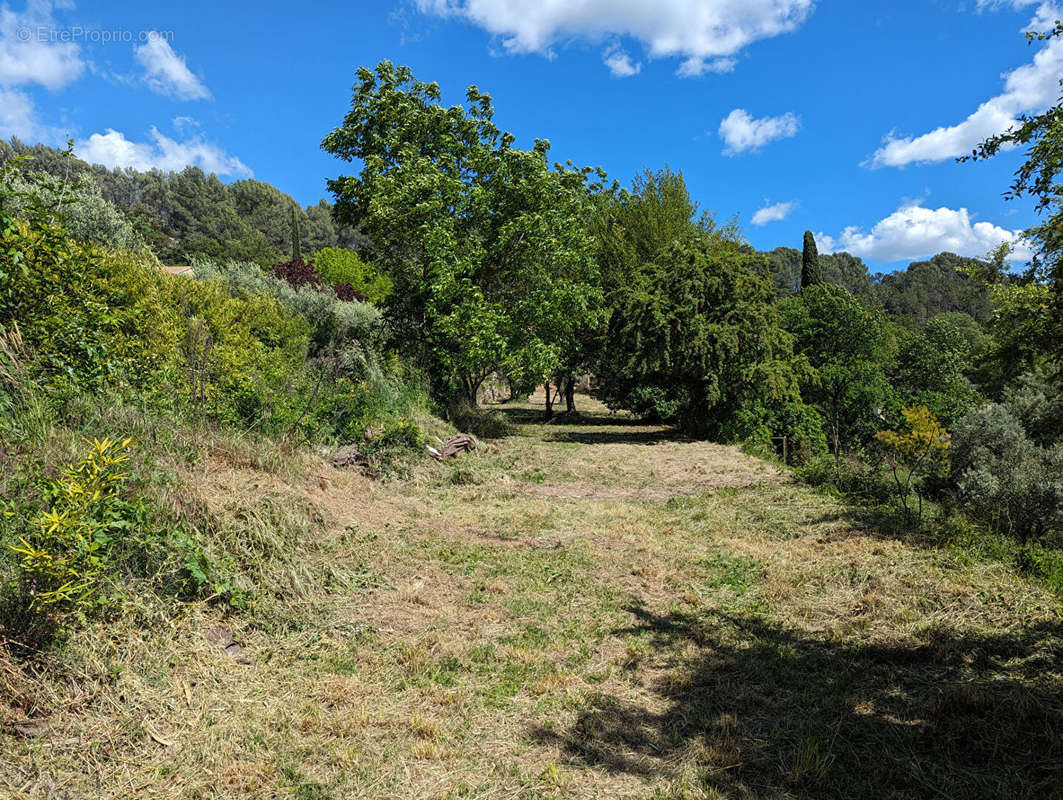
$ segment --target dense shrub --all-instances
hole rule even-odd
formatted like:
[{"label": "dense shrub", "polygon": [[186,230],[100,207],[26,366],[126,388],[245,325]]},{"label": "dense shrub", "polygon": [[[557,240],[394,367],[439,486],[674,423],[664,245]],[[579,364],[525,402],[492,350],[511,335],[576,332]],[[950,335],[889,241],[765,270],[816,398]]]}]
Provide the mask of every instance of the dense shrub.
[{"label": "dense shrub", "polygon": [[312,264],[305,261],[301,258],[294,259],[274,265],[272,272],[275,277],[286,282],[297,291],[306,285],[314,289],[323,290],[327,287],[314,269]]},{"label": "dense shrub", "polygon": [[274,298],[290,310],[304,317],[312,327],[311,341],[314,354],[324,352],[331,348],[341,348],[353,343],[362,345],[363,357],[371,350],[378,348],[381,336],[381,316],[378,310],[366,303],[345,301],[332,292],[323,290],[323,285],[315,274],[316,284],[311,280],[303,281],[297,289],[287,280],[265,272],[256,263],[231,261],[221,262],[197,258],[193,263],[196,279],[206,281],[221,281],[235,296],[244,297],[262,295]]},{"label": "dense shrub", "polygon": [[1054,379],[1044,368],[1023,374],[1010,386],[1004,391],[1004,405],[1020,422],[1028,436],[1037,444],[1048,446],[1063,440],[1063,384],[1057,375]]},{"label": "dense shrub", "polygon": [[960,500],[968,510],[1000,531],[1024,542],[1060,529],[1063,524],[1063,444],[1050,448],[1039,446],[1028,437],[1018,419],[1004,405],[990,404],[967,414],[956,427],[953,436],[952,476]]},{"label": "dense shrub", "polygon": [[165,293],[173,307],[180,312],[183,335],[178,347],[180,380],[196,413],[205,413],[215,420],[246,426],[251,425],[268,432],[282,431],[296,419],[313,382],[306,360],[310,345],[310,329],[306,320],[290,311],[274,298],[262,295],[235,297],[221,284],[171,279],[166,284]]},{"label": "dense shrub", "polygon": [[109,252],[97,246],[74,241],[62,227],[42,219],[19,218],[0,231],[0,326],[7,327],[18,321],[24,339],[33,356],[33,369],[38,379],[72,388],[99,389],[105,385],[142,387],[150,384],[173,356],[180,337],[180,324],[175,309],[164,298],[162,277],[154,266],[129,251]]},{"label": "dense shrub", "polygon": [[883,469],[884,463],[880,461],[869,462],[855,457],[844,457],[836,461],[833,456],[824,454],[813,458],[805,464],[796,468],[795,472],[801,480],[812,486],[834,492],[854,501],[870,506],[878,506],[888,502],[893,492],[892,482]]},{"label": "dense shrub", "polygon": [[924,500],[932,486],[934,479],[944,475],[948,469],[948,460],[950,436],[926,406],[904,408],[902,412],[908,431],[881,431],[874,437],[885,453],[885,459],[893,478],[897,498],[902,506],[906,522],[911,519],[909,496],[914,491],[918,498],[918,509],[917,522],[922,520]]},{"label": "dense shrub", "polygon": [[424,405],[405,388],[396,393],[381,384],[408,383],[400,368],[380,356],[380,312],[366,303],[341,301],[331,290],[296,289],[253,264],[196,262],[197,281],[167,276],[148,255],[79,242],[42,207],[19,207],[0,229],[0,329],[18,323],[29,354],[23,366],[53,403],[83,393],[114,392],[156,409],[191,410],[196,417],[272,433],[299,431],[309,437],[356,437],[365,427],[403,416]]},{"label": "dense shrub", "polygon": [[341,299],[354,299],[342,297],[340,287],[347,287],[342,292],[353,292],[356,298],[379,304],[389,296],[392,290],[391,281],[372,266],[361,260],[357,253],[350,249],[330,247],[319,251],[314,255],[312,263],[315,271],[325,283],[332,285]]},{"label": "dense shrub", "polygon": [[306,365],[310,331],[306,321],[270,296],[235,297],[222,286],[171,278],[158,270],[153,262],[129,251],[112,251],[74,241],[62,227],[42,221],[22,218],[0,233],[0,248],[11,256],[0,256],[0,328],[18,323],[28,352],[27,370],[54,401],[83,392],[117,392],[158,408],[189,408],[218,420],[278,429],[291,422],[310,378]]}]

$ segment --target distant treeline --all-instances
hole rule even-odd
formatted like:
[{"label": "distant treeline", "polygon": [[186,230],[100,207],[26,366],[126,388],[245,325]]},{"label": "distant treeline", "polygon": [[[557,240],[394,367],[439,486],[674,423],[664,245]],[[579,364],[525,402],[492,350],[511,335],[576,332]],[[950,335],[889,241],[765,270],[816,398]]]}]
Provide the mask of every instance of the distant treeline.
[{"label": "distant treeline", "polygon": [[[304,252],[311,253],[327,247],[352,247],[359,242],[355,231],[334,221],[331,204],[323,199],[316,205],[301,207],[294,198],[268,183],[247,178],[227,183],[193,165],[178,172],[122,170],[87,163],[46,145],[27,145],[14,138],[8,142],[0,141],[0,164],[16,156],[29,156],[20,167],[25,172],[42,172],[66,182],[82,184],[78,191],[81,208],[75,211],[74,228],[81,222],[86,238],[105,244],[146,244],[164,264],[187,264],[195,257],[230,258],[268,266],[291,257],[294,220]],[[122,216],[116,220],[109,205]]]},{"label": "distant treeline", "polygon": [[[89,185],[84,204],[103,201],[113,206],[128,223],[134,236],[166,264],[189,263],[196,257],[253,261],[267,267],[291,257],[293,209],[303,252],[313,253],[327,247],[358,248],[367,241],[353,227],[336,223],[328,200],[303,208],[290,196],[270,184],[248,178],[227,184],[192,165],[179,172],[110,169],[65,156],[61,150],[40,144],[30,146],[14,139],[0,143],[0,163],[16,155],[30,156],[22,168]],[[943,252],[928,260],[913,262],[904,270],[872,276],[862,259],[843,252],[819,256],[822,278],[880,306],[898,320],[920,326],[940,312],[965,312],[982,324],[990,318],[991,304],[986,286],[961,270],[978,260]],[[766,253],[777,292],[781,297],[799,290],[802,252],[791,247],[778,247]],[[86,238],[109,238],[98,232],[86,234]],[[99,212],[92,219],[99,229]]]},{"label": "distant treeline", "polygon": [[[980,263],[980,259],[968,258],[945,252],[936,255],[928,260],[913,262],[905,269],[873,277],[861,259],[845,252],[819,256],[821,280],[844,287],[855,296],[879,305],[898,321],[920,326],[939,313],[964,312],[983,324],[990,319],[992,308],[987,285],[969,275],[970,268]],[[802,251],[787,247],[778,247],[766,254],[770,260],[775,286],[781,296],[799,291],[802,262]]]}]

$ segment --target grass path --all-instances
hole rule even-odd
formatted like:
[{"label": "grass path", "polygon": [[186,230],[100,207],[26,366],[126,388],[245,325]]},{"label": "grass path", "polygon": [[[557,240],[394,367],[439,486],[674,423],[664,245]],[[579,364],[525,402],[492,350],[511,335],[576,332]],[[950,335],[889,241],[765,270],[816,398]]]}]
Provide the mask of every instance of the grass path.
[{"label": "grass path", "polygon": [[[227,618],[207,604],[166,616],[146,608],[129,626],[89,630],[71,644],[66,662],[23,689],[28,711],[48,720],[40,735],[0,734],[0,795],[16,798],[474,798],[1063,797],[1063,655],[1060,601],[1000,566],[973,562],[962,553],[881,536],[843,507],[734,448],[677,439],[665,428],[640,425],[593,407],[577,423],[539,424],[529,408],[511,410],[520,433],[460,460],[427,467],[404,482],[377,483],[318,464],[288,480],[221,458],[184,477],[201,502],[262,523],[247,547],[270,564],[271,597]],[[299,554],[266,533],[279,518],[308,531]],[[237,635],[246,665],[207,640],[203,633],[218,625]]]}]

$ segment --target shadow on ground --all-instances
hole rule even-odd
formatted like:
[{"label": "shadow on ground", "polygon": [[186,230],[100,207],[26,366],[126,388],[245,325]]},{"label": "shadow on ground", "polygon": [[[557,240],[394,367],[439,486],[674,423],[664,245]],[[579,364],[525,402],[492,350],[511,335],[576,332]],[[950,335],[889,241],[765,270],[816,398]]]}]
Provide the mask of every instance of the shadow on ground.
[{"label": "shadow on ground", "polygon": [[1063,798],[1063,624],[1043,625],[1012,633],[965,634],[937,629],[916,641],[866,645],[837,642],[765,622],[758,617],[717,613],[657,615],[640,606],[632,606],[633,627],[615,632],[618,636],[646,635],[657,654],[685,654],[677,662],[632,672],[656,697],[650,709],[603,693],[594,696],[569,730],[536,729],[534,737],[560,746],[569,762],[653,778],[669,778],[682,771],[726,797],[949,798]]},{"label": "shadow on ground", "polygon": [[599,412],[557,412],[551,420],[546,420],[543,408],[500,404],[491,408],[502,414],[511,424],[544,426],[543,436],[544,440],[588,444],[651,444],[664,441],[686,440],[674,427],[660,425],[624,414],[614,414]]}]

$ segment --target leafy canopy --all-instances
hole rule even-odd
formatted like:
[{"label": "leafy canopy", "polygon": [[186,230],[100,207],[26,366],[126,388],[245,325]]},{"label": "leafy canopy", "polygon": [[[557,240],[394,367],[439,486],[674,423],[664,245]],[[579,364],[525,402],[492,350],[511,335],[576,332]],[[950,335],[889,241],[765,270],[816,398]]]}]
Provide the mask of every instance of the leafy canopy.
[{"label": "leafy canopy", "polygon": [[764,393],[786,393],[789,340],[781,330],[771,285],[765,276],[763,258],[732,242],[704,235],[690,234],[666,248],[645,269],[637,283],[617,293],[609,327],[602,371],[603,395],[611,405],[627,408],[641,414],[677,420],[684,429],[697,434],[730,438],[739,409]]},{"label": "leafy canopy", "polygon": [[339,220],[359,224],[371,239],[371,260],[394,284],[386,309],[393,335],[431,376],[437,396],[474,400],[480,384],[491,372],[502,371],[519,381],[541,379],[557,364],[569,333],[597,313],[599,295],[597,271],[585,229],[590,209],[586,181],[590,171],[548,167],[549,142],[537,139],[530,151],[514,147],[514,137],[494,126],[491,97],[470,86],[464,105],[443,106],[438,85],[417,80],[409,69],[383,61],[373,70],[360,68],[351,107],[342,124],[325,137],[322,148],[346,161],[361,160],[361,174],[330,180]]},{"label": "leafy canopy", "polygon": [[816,407],[829,427],[835,450],[841,445],[862,445],[877,431],[879,417],[892,394],[884,372],[892,354],[892,343],[879,313],[866,307],[844,288],[828,284],[816,284],[782,301],[784,326],[794,338],[795,352],[805,357],[812,369],[802,382],[801,396]]}]

